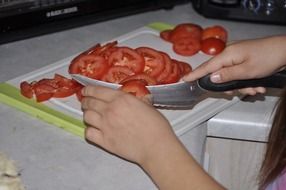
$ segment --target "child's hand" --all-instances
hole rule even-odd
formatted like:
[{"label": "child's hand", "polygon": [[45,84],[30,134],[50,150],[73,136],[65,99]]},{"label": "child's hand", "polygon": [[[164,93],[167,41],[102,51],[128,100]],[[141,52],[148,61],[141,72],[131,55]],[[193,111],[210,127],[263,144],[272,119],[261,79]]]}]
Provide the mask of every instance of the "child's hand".
[{"label": "child's hand", "polygon": [[[229,82],[227,81],[238,80],[260,78],[267,76],[273,73],[278,71],[285,66],[286,62],[286,55],[284,51],[281,51],[281,49],[286,49],[286,36],[279,36],[275,37],[272,37],[260,39],[243,41],[229,45],[222,53],[214,57],[201,65],[192,72],[183,78],[186,81],[191,81],[196,80],[210,73],[211,73],[211,81],[216,83]],[[239,91],[244,94],[248,94],[253,95],[257,93],[264,93],[266,88],[260,87],[250,88],[240,89]]]}]

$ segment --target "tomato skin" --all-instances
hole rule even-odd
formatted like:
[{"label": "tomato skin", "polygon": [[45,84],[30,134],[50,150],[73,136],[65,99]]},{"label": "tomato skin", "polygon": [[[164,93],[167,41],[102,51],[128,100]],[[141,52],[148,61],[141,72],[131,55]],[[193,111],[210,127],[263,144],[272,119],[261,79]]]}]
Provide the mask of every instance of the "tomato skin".
[{"label": "tomato skin", "polygon": [[125,66],[132,70],[134,73],[138,73],[143,72],[145,64],[143,56],[142,56],[134,50],[128,47],[118,47],[115,51],[111,53],[108,59],[108,64],[111,66],[115,65],[116,66]]},{"label": "tomato skin", "polygon": [[156,78],[158,82],[158,84],[163,84],[166,82],[164,82],[167,77],[169,76],[172,71],[172,64],[171,66],[172,62],[171,59],[169,55],[163,52],[160,52],[162,55],[164,59],[165,64],[165,68],[164,69],[158,77]]},{"label": "tomato skin", "polygon": [[140,80],[131,80],[124,82],[120,88],[119,89],[123,91],[131,94],[139,98],[143,98],[145,96],[149,94],[151,94],[147,87],[146,88],[146,83],[145,83]]},{"label": "tomato skin", "polygon": [[179,81],[181,75],[181,71],[178,64],[176,62],[172,62],[171,65],[171,71],[169,75],[160,83],[165,84],[169,84],[174,83]]},{"label": "tomato skin", "polygon": [[108,71],[103,77],[101,80],[108,82],[115,83],[119,84],[120,82],[129,76],[136,74],[132,71],[132,70],[127,67],[123,66],[112,66]]},{"label": "tomato skin", "polygon": [[203,30],[202,35],[202,40],[204,40],[208,38],[217,38],[225,42],[227,41],[228,35],[227,31],[224,27],[217,25],[209,27],[208,27]]},{"label": "tomato skin", "polygon": [[190,23],[184,23],[176,25],[176,26],[172,31],[170,35],[170,41],[174,42],[173,43],[177,42],[177,40],[184,38],[193,38],[199,40],[201,39],[202,31],[203,31],[202,27],[196,24]]},{"label": "tomato skin", "polygon": [[178,64],[180,72],[180,77],[182,77],[187,74],[191,72],[192,70],[191,64],[190,66],[188,63],[181,61],[177,61],[179,60],[172,59],[172,62],[176,62]]},{"label": "tomato skin", "polygon": [[121,80],[121,84],[131,80],[142,80],[146,82],[146,85],[150,86],[155,85],[158,83],[155,78],[154,78],[150,76],[145,73],[139,73],[141,74],[136,74],[128,77],[126,78],[122,81]]},{"label": "tomato skin", "polygon": [[28,81],[24,81],[20,83],[20,90],[21,94],[27,98],[33,98],[34,93],[33,90],[32,85],[27,82]]},{"label": "tomato skin", "polygon": [[79,74],[92,78],[96,79],[100,79],[107,71],[109,67],[104,58],[100,56],[92,55],[84,55],[77,59],[74,59],[69,66],[69,73],[72,74]]},{"label": "tomato skin", "polygon": [[171,42],[170,38],[172,30],[165,30],[161,32],[160,33],[160,37],[165,40],[169,42]]},{"label": "tomato skin", "polygon": [[202,51],[203,52],[206,54],[211,55],[216,55],[223,51],[225,47],[225,42],[222,41],[222,40],[215,38],[209,38],[202,41],[201,49]]},{"label": "tomato skin", "polygon": [[185,38],[181,38],[174,42],[173,47],[174,52],[175,52],[180,55],[187,56],[191,56],[199,52],[201,48],[201,44],[200,40],[193,38],[187,37]]}]

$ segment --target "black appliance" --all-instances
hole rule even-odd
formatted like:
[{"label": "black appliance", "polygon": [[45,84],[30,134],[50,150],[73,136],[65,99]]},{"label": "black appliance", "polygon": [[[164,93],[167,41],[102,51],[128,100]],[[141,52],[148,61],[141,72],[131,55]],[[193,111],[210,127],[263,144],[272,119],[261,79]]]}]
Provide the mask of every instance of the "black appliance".
[{"label": "black appliance", "polygon": [[121,16],[163,8],[172,8],[174,5],[187,2],[184,0],[101,0],[103,1],[97,0],[0,0],[0,43],[4,43],[13,41],[34,36],[48,33],[79,26],[93,23]]},{"label": "black appliance", "polygon": [[264,23],[273,24],[282,24],[282,25],[286,24],[286,0],[192,0],[193,6],[197,11],[206,17],[210,18],[225,19],[235,20],[242,21],[247,21]]}]

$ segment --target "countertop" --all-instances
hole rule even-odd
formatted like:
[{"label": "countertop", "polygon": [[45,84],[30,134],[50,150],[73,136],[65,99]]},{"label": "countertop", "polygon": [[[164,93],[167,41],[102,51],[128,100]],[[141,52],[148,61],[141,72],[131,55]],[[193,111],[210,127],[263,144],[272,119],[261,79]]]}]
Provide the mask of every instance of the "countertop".
[{"label": "countertop", "polygon": [[[82,139],[66,132],[47,123],[41,121],[4,104],[0,104],[0,151],[5,153],[18,163],[21,170],[23,182],[29,190],[49,190],[53,189],[64,190],[97,189],[101,190],[124,189],[157,189],[152,182],[140,167],[132,163],[123,160],[91,145],[88,144]],[[0,66],[0,82],[4,82],[80,52],[99,42],[104,42],[153,22],[163,22],[171,24],[177,24],[185,22],[192,22],[197,23],[204,27],[219,24],[225,26],[228,30],[230,35],[229,40],[239,40],[286,33],[286,27],[284,26],[257,24],[242,22],[237,22],[211,19],[205,18],[194,11],[190,3],[177,6],[170,10],[158,10],[120,18],[93,24],[64,31],[6,44],[0,45],[0,55],[1,59]]]}]

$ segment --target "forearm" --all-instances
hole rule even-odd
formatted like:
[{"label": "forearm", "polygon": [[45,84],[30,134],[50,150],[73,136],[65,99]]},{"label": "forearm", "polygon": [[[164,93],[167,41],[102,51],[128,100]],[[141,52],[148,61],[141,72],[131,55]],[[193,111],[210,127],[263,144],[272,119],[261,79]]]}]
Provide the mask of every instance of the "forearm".
[{"label": "forearm", "polygon": [[202,168],[194,159],[183,146],[179,141],[172,143],[169,141],[165,143],[161,142],[158,152],[151,154],[154,155],[141,165],[145,170],[151,177],[158,187],[162,190],[198,190],[196,189],[205,190],[220,190],[225,188],[220,185],[205,172]]}]

